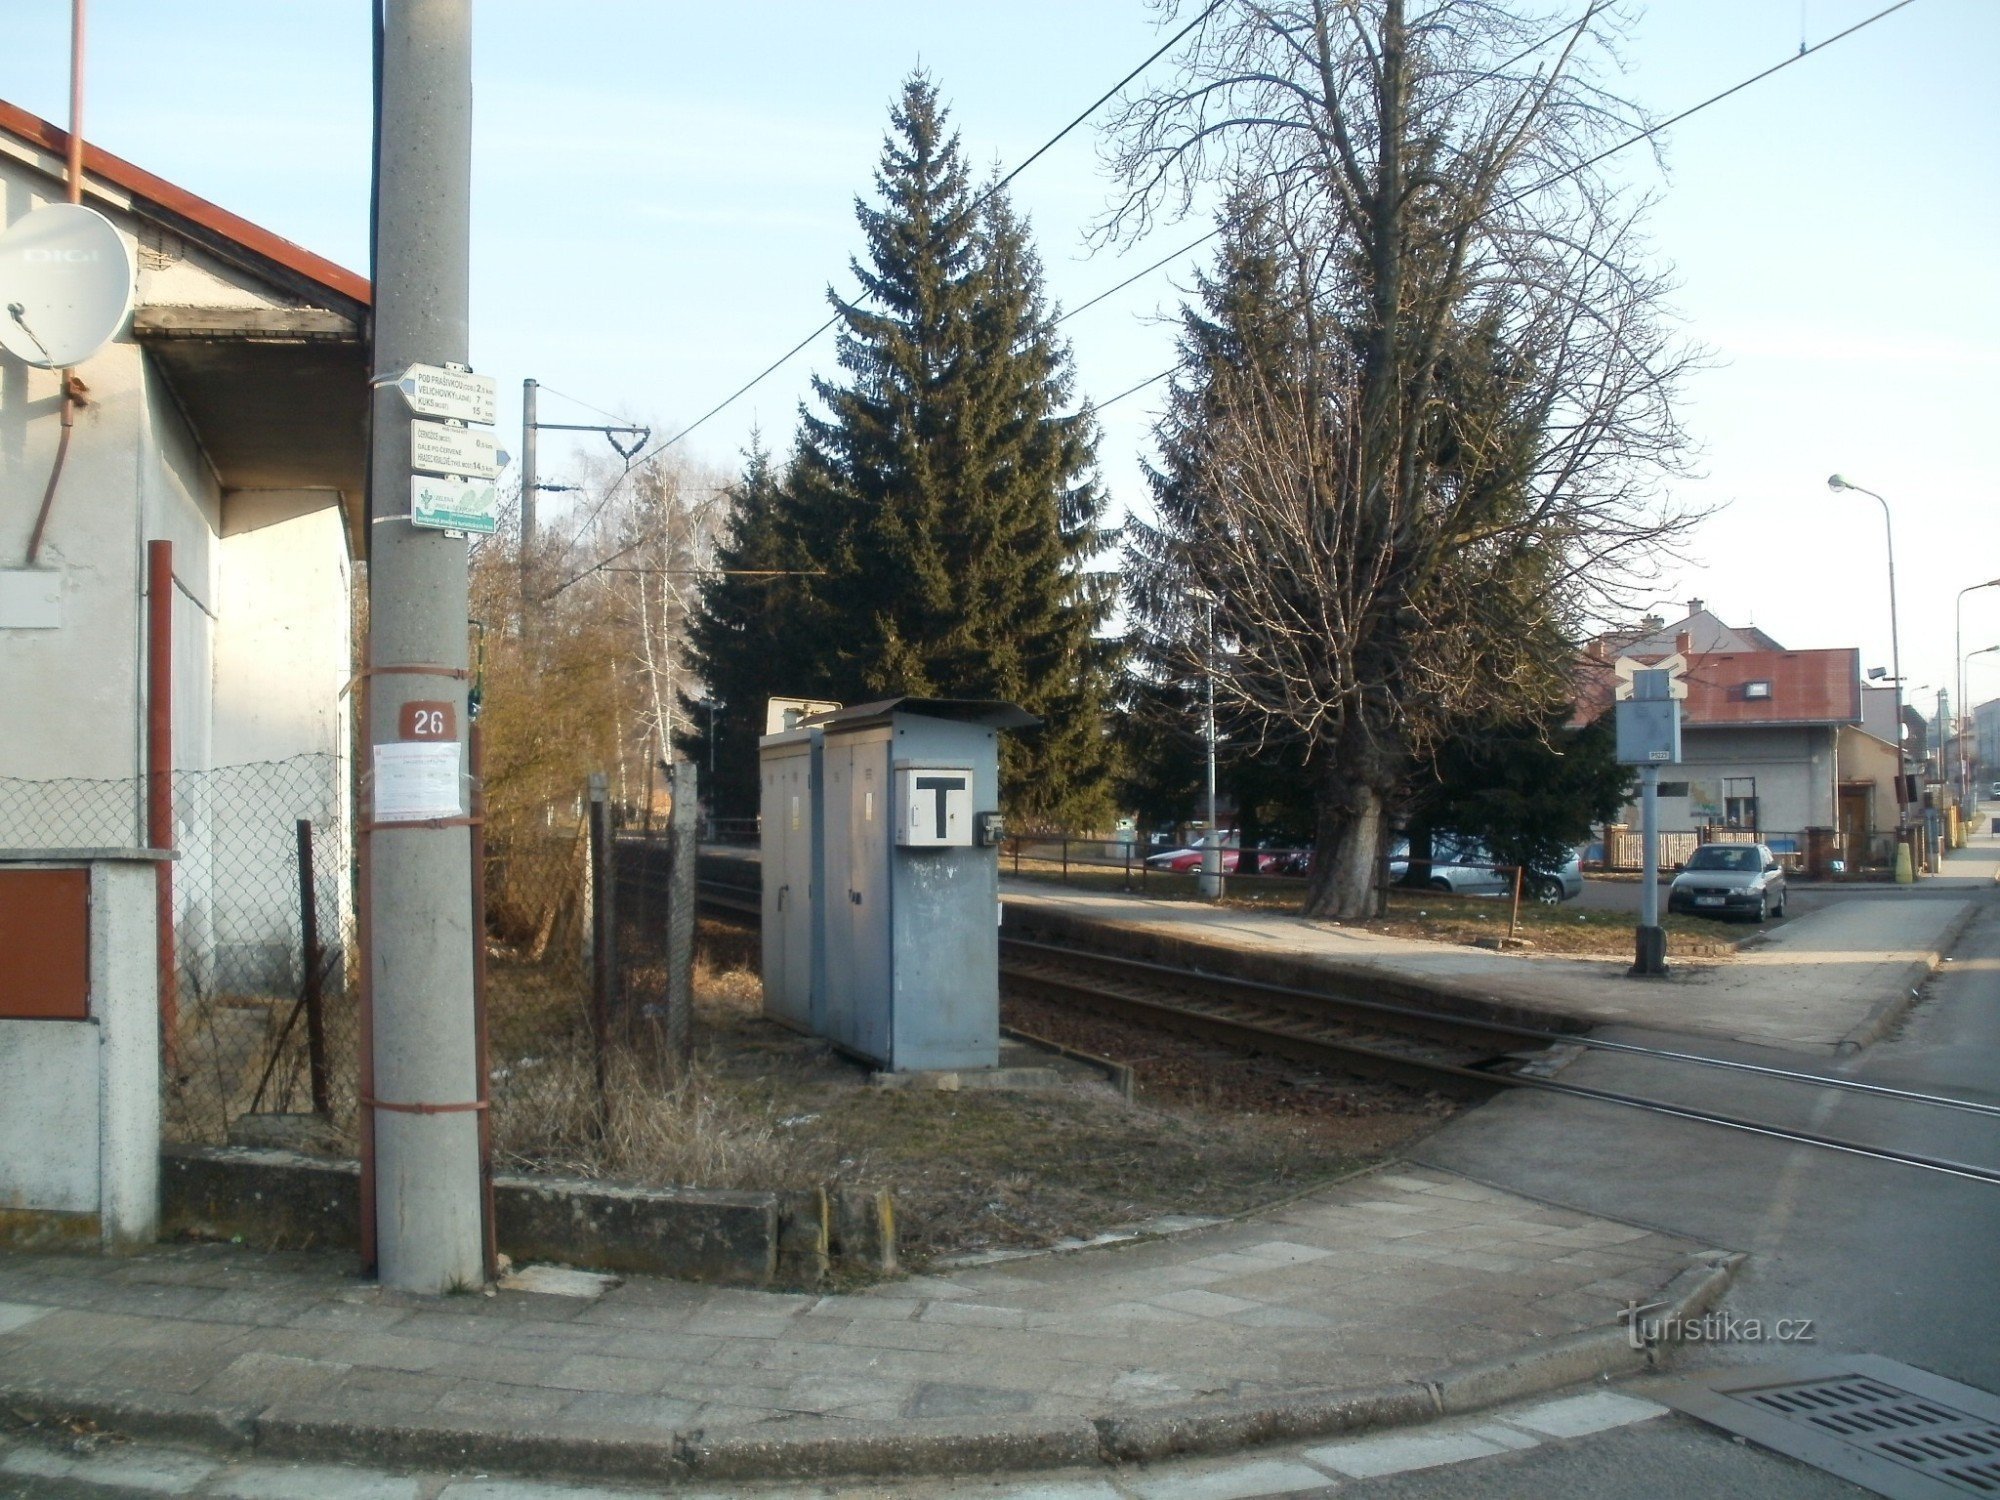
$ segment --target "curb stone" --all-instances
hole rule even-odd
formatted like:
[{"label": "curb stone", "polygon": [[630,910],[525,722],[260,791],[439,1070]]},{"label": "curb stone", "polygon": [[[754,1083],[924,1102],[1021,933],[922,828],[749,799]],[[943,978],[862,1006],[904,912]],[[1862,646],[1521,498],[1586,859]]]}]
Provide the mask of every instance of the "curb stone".
[{"label": "curb stone", "polygon": [[[310,1416],[284,1407],[205,1409],[182,1397],[148,1402],[30,1390],[0,1392],[16,1420],[89,1421],[130,1435],[291,1460],[352,1461],[358,1450],[389,1466],[469,1468],[527,1475],[653,1481],[748,1481],[987,1474],[1218,1455],[1277,1441],[1337,1435],[1434,1420],[1578,1383],[1638,1372],[1660,1362],[1661,1348],[1633,1350],[1624,1327],[1612,1324],[1495,1359],[1386,1386],[1302,1391],[1280,1399],[1151,1409],[1134,1413],[993,1424],[969,1420],[859,1434],[708,1435],[700,1430],[644,1436],[623,1432],[534,1433],[493,1423],[362,1423]],[[1662,1290],[1670,1321],[1692,1321],[1715,1304],[1746,1257],[1735,1253],[1705,1252]]]},{"label": "curb stone", "polygon": [[1879,1040],[1901,1020],[1918,1002],[1922,986],[1941,968],[1944,957],[1954,947],[1981,910],[1975,901],[1949,925],[1934,947],[1921,958],[1911,961],[1899,978],[1896,993],[1876,1003],[1862,1020],[1835,1044],[1835,1054],[1846,1055],[1859,1051]]}]

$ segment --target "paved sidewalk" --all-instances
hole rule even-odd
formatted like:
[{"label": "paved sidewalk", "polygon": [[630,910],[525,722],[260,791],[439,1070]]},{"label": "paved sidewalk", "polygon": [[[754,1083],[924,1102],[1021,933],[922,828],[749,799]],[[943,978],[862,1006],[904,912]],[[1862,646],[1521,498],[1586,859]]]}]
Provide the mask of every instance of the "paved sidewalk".
[{"label": "paved sidewalk", "polygon": [[684,1459],[698,1477],[724,1446],[737,1478],[820,1472],[1031,1467],[1254,1441],[1317,1430],[1298,1403],[1362,1387],[1392,1420],[1437,1413],[1447,1371],[1484,1364],[1485,1402],[1586,1377],[1620,1355],[1619,1310],[1676,1285],[1719,1287],[1714,1254],[1688,1242],[1529,1201],[1427,1168],[1369,1174],[1240,1221],[1136,1245],[1025,1260],[888,1283],[851,1296],[770,1295],[635,1278],[590,1299],[515,1292],[430,1299],[402,1296],[357,1280],[341,1257],[261,1254],[221,1245],[169,1247],[132,1259],[19,1255],[0,1260],[0,1408],[84,1414],[134,1433],[256,1442],[259,1451],[310,1457],[364,1453],[394,1462],[547,1463],[549,1470],[639,1475]]},{"label": "paved sidewalk", "polygon": [[1988,898],[2000,867],[2000,840],[1988,834],[1946,862],[1952,896],[1927,886],[1921,898],[1874,890],[1784,923],[1732,959],[1675,961],[1666,980],[1628,978],[1629,958],[1558,958],[1384,935],[1280,913],[1073,890],[1041,882],[1002,879],[1007,906],[1028,913],[1047,911],[1238,951],[1306,960],[1334,974],[1363,979],[1389,975],[1452,993],[1565,1015],[1596,1024],[1616,1023],[1708,1035],[1823,1054],[1872,1039],[1940,961],[1978,901]]},{"label": "paved sidewalk", "polygon": [[39,1497],[50,1484],[99,1486],[88,1493],[125,1500],[160,1494],[206,1500],[637,1500],[641,1496],[671,1496],[678,1500],[946,1500],[1261,1500],[1333,1493],[1348,1481],[1382,1479],[1444,1468],[1475,1467],[1492,1458],[1570,1444],[1669,1416],[1669,1409],[1647,1398],[1649,1383],[1641,1379],[1618,1390],[1589,1390],[1387,1432],[1301,1442],[1218,1458],[1058,1471],[1032,1476],[967,1476],[768,1485],[751,1482],[715,1488],[508,1479],[439,1469],[399,1472],[359,1463],[353,1466],[203,1454],[151,1443],[59,1442],[50,1434],[0,1435],[0,1496]]}]

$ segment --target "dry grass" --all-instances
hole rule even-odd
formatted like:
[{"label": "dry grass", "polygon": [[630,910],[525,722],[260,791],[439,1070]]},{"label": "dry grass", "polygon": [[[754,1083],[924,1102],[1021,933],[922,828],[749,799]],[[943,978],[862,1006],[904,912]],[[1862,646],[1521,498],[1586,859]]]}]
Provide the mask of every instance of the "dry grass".
[{"label": "dry grass", "polygon": [[[606,1062],[601,1109],[596,1066],[587,1031],[575,1028],[555,1046],[495,1068],[493,1123],[496,1161],[516,1168],[590,1178],[613,1178],[656,1186],[771,1189],[816,1186],[838,1173],[838,1149],[803,1142],[787,1127],[779,1100],[755,1097],[724,1080],[706,1051],[680,1077],[672,1077],[648,1046],[616,1047]],[[719,968],[705,958],[695,968],[697,1004],[704,1017],[754,1017],[762,1005],[757,975],[743,968]]]},{"label": "dry grass", "polygon": [[824,1180],[826,1173],[779,1125],[773,1110],[744,1108],[733,1092],[719,1088],[711,1068],[701,1059],[678,1080],[667,1080],[655,1062],[622,1048],[607,1059],[605,1108],[600,1115],[594,1062],[585,1048],[544,1059],[533,1072],[535,1088],[514,1093],[496,1087],[493,1115],[496,1161],[510,1167],[588,1178],[614,1178],[658,1187],[759,1188],[806,1187]]}]

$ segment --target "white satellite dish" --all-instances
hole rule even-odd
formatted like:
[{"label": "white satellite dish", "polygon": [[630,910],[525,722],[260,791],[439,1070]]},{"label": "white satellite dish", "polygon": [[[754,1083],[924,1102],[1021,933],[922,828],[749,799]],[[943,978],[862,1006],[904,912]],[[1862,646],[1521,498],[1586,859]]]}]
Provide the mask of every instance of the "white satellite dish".
[{"label": "white satellite dish", "polygon": [[136,270],[130,249],[113,224],[100,213],[80,205],[59,203],[33,210],[0,233],[0,346],[26,363],[45,369],[70,368],[88,359],[119,333],[132,309]]}]

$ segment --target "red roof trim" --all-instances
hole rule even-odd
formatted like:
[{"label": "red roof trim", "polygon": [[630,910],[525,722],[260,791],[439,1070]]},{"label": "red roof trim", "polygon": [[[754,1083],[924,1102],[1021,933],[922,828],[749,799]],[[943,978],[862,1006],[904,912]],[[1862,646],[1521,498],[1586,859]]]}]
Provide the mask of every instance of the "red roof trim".
[{"label": "red roof trim", "polygon": [[[92,175],[236,242],[243,247],[363,305],[371,304],[372,290],[367,279],[85,141],[83,154],[86,176]],[[0,99],[0,129],[59,157],[67,152],[68,132],[14,105]]]}]

